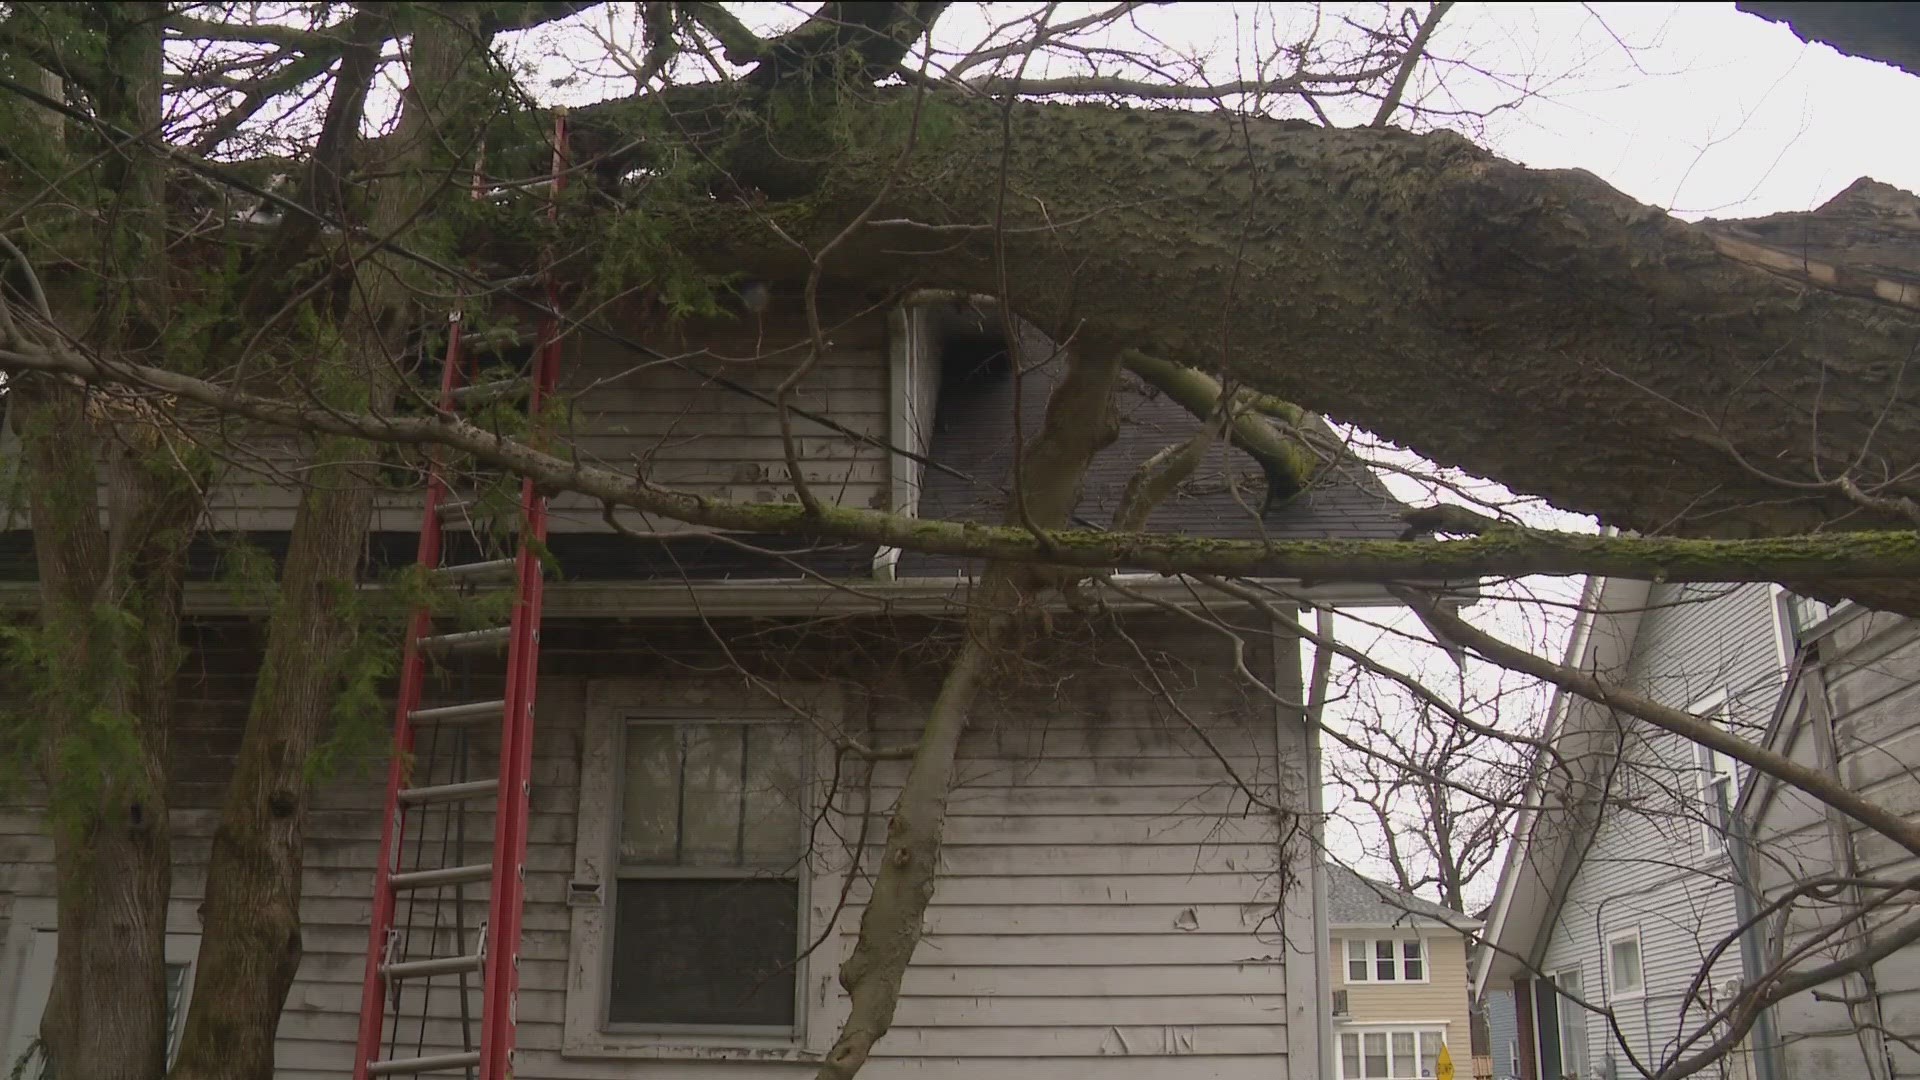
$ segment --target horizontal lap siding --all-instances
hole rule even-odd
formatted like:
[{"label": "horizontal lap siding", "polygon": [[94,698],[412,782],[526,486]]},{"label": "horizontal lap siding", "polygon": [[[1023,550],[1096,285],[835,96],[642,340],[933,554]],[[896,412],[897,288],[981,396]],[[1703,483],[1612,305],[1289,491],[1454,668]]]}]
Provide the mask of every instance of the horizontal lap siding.
[{"label": "horizontal lap siding", "polygon": [[[1183,694],[1182,705],[1198,716],[1216,715],[1204,738],[1152,705],[1130,680],[1097,677],[1071,704],[1029,709],[1011,703],[977,717],[962,742],[939,880],[892,1032],[877,1046],[876,1076],[921,1076],[936,1057],[1018,1059],[1017,1075],[1061,1059],[1094,1058],[1063,1070],[1066,1075],[1135,1075],[1110,1069],[1146,1057],[1157,1064],[1140,1076],[1284,1076],[1286,1051],[1284,953],[1275,922],[1277,826],[1271,815],[1255,809],[1235,774],[1266,801],[1275,782],[1275,731],[1271,711],[1250,707],[1236,692],[1207,689]],[[877,716],[872,738],[880,746],[912,741],[916,720],[894,713]],[[876,809],[891,803],[901,772],[877,769]]]},{"label": "horizontal lap siding", "polygon": [[1425,983],[1397,984],[1347,983],[1346,939],[1404,934],[1404,930],[1386,927],[1377,931],[1341,929],[1332,933],[1333,989],[1347,989],[1350,1024],[1406,1023],[1415,1021],[1445,1024],[1447,1042],[1457,1059],[1468,1059],[1471,1036],[1470,1001],[1465,938],[1456,933],[1443,931],[1424,934],[1428,978]]},{"label": "horizontal lap siding", "polygon": [[[809,354],[806,332],[797,303],[776,306],[762,325],[751,320],[690,321],[669,330],[619,328],[680,363],[657,361],[584,334],[567,342],[558,400],[568,410],[560,423],[558,453],[631,476],[644,461],[648,478],[659,485],[716,498],[749,502],[795,502],[777,410],[721,384],[722,379],[770,397]],[[828,416],[851,432],[886,440],[888,389],[886,321],[882,314],[850,316],[827,310],[827,347],[791,395],[794,407]],[[210,518],[214,529],[283,530],[291,525],[298,495],[288,465],[297,461],[295,446],[282,435],[229,424],[223,438],[234,446],[221,456],[230,465],[212,488]],[[803,476],[823,501],[865,508],[885,506],[889,491],[887,457],[881,449],[805,419],[795,418],[792,429]],[[550,501],[555,532],[609,532],[598,502],[564,493]],[[420,495],[414,491],[385,494],[378,501],[376,529],[410,531],[419,525]],[[652,531],[675,530],[685,526],[633,516],[628,525]]]},{"label": "horizontal lap siding", "polygon": [[[1805,709],[1781,749],[1800,762],[1820,767],[1828,754],[1838,758],[1840,775],[1848,785],[1878,804],[1910,818],[1920,811],[1920,736],[1920,623],[1881,613],[1863,613],[1837,627],[1819,643],[1826,705],[1832,718],[1834,746],[1823,750],[1812,718]],[[1858,980],[1832,982],[1793,996],[1776,1007],[1776,1021],[1788,1045],[1788,1071],[1794,1075],[1862,1075],[1862,1045],[1841,999],[1865,997],[1870,989]],[[1781,791],[1759,824],[1768,860],[1761,875],[1771,890],[1835,870],[1836,842],[1823,807],[1797,792]],[[1886,1049],[1896,1077],[1920,1077],[1920,1056],[1899,1041],[1920,1031],[1920,947],[1908,945],[1872,966],[1872,989],[1883,1026],[1894,1036]],[[1918,868],[1912,855],[1894,842],[1849,820],[1843,826],[1860,877],[1894,881],[1912,876]],[[1847,916],[1844,895],[1830,904],[1801,900],[1785,930],[1791,945]],[[1885,906],[1878,914],[1875,937],[1916,916],[1910,901]],[[1855,942],[1821,948],[1802,967],[1846,958]]]},{"label": "horizontal lap siding", "polygon": [[[1610,805],[1563,902],[1541,966],[1549,972],[1578,967],[1587,997],[1606,1003],[1605,960],[1607,936],[1633,927],[1639,930],[1645,994],[1639,998],[1614,1002],[1625,1042],[1644,1061],[1658,1061],[1675,1051],[1681,1031],[1691,1032],[1702,1015],[1681,1010],[1687,989],[1712,949],[1737,926],[1726,858],[1703,853],[1696,748],[1690,741],[1653,730],[1623,717],[1625,767],[1614,775],[1613,797],[1630,796],[1636,807]],[[1730,725],[1741,736],[1758,739],[1778,700],[1782,681],[1771,594],[1766,586],[1654,586],[1627,668],[1613,676],[1664,704],[1682,708],[1719,691],[1728,693]],[[1602,1016],[1587,1014],[1586,1026],[1590,1065],[1600,1076],[1610,1060],[1616,1074],[1632,1068]],[[1715,983],[1740,977],[1739,951],[1729,947],[1712,965]]]},{"label": "horizontal lap siding", "polygon": [[[1274,920],[1279,829],[1232,777],[1236,774],[1265,802],[1278,782],[1298,785],[1298,761],[1278,770],[1273,712],[1231,689],[1226,678],[1181,693],[1181,707],[1202,721],[1225,763],[1184,722],[1150,703],[1130,678],[1092,671],[1066,699],[1033,694],[1030,705],[983,707],[963,742],[938,886],[891,1034],[878,1045],[869,1076],[940,1080],[1003,1067],[1022,1077],[1237,1078],[1286,1074],[1285,953]],[[554,653],[541,682],[523,950],[519,1076],[530,1078],[802,1076],[810,1069],[794,1062],[644,1061],[561,1057],[571,919],[566,885],[573,872],[586,694],[591,670],[631,671],[636,661]],[[358,1011],[383,775],[375,768],[340,771],[314,791],[304,881],[304,956],[281,1023],[277,1077],[336,1077],[347,1072]],[[194,930],[217,803],[245,712],[249,664],[193,656],[182,719],[208,764],[177,796],[175,929]],[[36,811],[0,809],[0,889],[44,897],[51,891],[50,849]],[[436,980],[423,1033],[411,1020],[400,1050],[459,1049],[461,1003],[451,980]],[[878,745],[911,739],[937,685],[929,680],[880,707],[869,734]],[[856,880],[808,980],[823,985],[851,947],[869,889]],[[877,844],[906,766],[886,761],[876,766],[870,839]],[[470,815],[466,850],[447,852],[448,862],[485,860],[492,819]],[[478,774],[491,775],[494,740],[481,734],[471,745]],[[469,932],[485,914],[476,889],[464,915]],[[493,690],[482,680],[466,692],[480,698]]]}]

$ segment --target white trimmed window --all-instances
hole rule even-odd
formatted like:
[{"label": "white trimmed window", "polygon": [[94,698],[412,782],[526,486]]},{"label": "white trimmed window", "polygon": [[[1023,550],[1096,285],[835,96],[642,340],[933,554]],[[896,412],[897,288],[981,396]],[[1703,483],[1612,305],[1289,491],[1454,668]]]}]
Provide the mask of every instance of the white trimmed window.
[{"label": "white trimmed window", "polygon": [[1833,605],[1797,595],[1775,584],[1771,589],[1777,650],[1783,679],[1785,677],[1802,642],[1812,628],[1826,621],[1835,609]]},{"label": "white trimmed window", "polygon": [[1640,935],[1638,927],[1616,931],[1607,937],[1606,970],[1609,996],[1613,999],[1638,998],[1644,994],[1644,977]]},{"label": "white trimmed window", "polygon": [[1361,983],[1427,982],[1427,970],[1423,941],[1416,937],[1399,938],[1346,938],[1347,983]]},{"label": "white trimmed window", "polygon": [[[812,841],[816,806],[814,744],[806,720],[736,690],[715,691],[698,684],[608,682],[590,689],[574,877],[568,892],[574,915],[563,1052],[576,1057],[715,1057],[717,1048],[739,1047],[763,1060],[812,1060],[811,1037],[831,1028],[831,1017],[811,1015],[837,999],[823,984],[832,965],[809,965],[803,955],[816,929],[807,920],[823,888],[838,890],[838,879],[824,881]],[[806,688],[788,688],[791,700],[807,701]]]},{"label": "white trimmed window", "polygon": [[1339,1080],[1374,1080],[1378,1078],[1429,1078],[1437,1076],[1441,1047],[1446,1043],[1444,1026],[1379,1027],[1349,1027],[1340,1034]]},{"label": "white trimmed window", "polygon": [[802,947],[799,935],[804,851],[800,739],[795,724],[738,719],[637,717],[623,723],[620,825],[612,908],[606,1021],[610,1030],[720,1030],[765,1035],[791,1035],[799,1015],[795,958]]},{"label": "white trimmed window", "polygon": [[[1735,759],[1708,746],[1696,744],[1695,751],[1698,770],[1698,810],[1701,822],[1701,845],[1704,853],[1714,855],[1725,852],[1726,836],[1726,815],[1734,806],[1738,793],[1738,773]],[[1727,696],[1722,690],[1689,704],[1685,711],[1710,720],[1720,730],[1730,730],[1725,715]]]},{"label": "white trimmed window", "polygon": [[1574,967],[1555,971],[1548,977],[1560,993],[1556,1006],[1558,1038],[1562,1080],[1586,1080],[1592,1075],[1588,1070],[1587,1018],[1588,1010],[1579,1001],[1586,999],[1581,969]]}]

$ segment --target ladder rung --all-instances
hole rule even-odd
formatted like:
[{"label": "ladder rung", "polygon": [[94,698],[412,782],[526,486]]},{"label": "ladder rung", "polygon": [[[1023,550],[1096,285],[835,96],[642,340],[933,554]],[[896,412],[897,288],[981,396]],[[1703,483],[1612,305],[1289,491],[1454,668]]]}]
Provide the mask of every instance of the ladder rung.
[{"label": "ladder rung", "polygon": [[395,1075],[438,1071],[477,1066],[481,1057],[480,1051],[463,1052],[374,1061],[369,1063],[368,1074],[374,1076]]},{"label": "ladder rung", "polygon": [[484,964],[484,955],[477,953],[471,955],[439,957],[421,960],[399,962],[381,965],[381,971],[384,976],[391,979],[429,977],[473,971],[478,971]]},{"label": "ladder rung", "polygon": [[533,335],[511,327],[503,327],[475,334],[463,336],[461,344],[463,349],[469,352],[489,353],[527,347],[535,343]]},{"label": "ladder rung", "polygon": [[512,634],[511,627],[503,626],[486,629],[425,636],[418,639],[419,646],[424,649],[437,649],[452,650],[481,648],[504,644]]},{"label": "ladder rung", "polygon": [[504,714],[505,700],[492,700],[414,710],[408,715],[412,724],[432,723],[460,723],[493,718]]},{"label": "ladder rung", "polygon": [[498,791],[498,779],[490,779],[404,789],[398,793],[398,801],[404,805],[417,805],[490,796]]},{"label": "ladder rung", "polygon": [[492,864],[482,863],[392,874],[388,879],[391,887],[396,890],[422,888],[487,880],[492,875]]},{"label": "ladder rung", "polygon": [[518,558],[511,557],[478,562],[444,565],[436,568],[435,573],[442,577],[461,581],[483,578],[511,575],[517,566]]},{"label": "ladder rung", "polygon": [[467,405],[501,400],[526,393],[529,385],[528,380],[522,377],[515,377],[471,384],[454,389],[450,396],[456,404]]}]

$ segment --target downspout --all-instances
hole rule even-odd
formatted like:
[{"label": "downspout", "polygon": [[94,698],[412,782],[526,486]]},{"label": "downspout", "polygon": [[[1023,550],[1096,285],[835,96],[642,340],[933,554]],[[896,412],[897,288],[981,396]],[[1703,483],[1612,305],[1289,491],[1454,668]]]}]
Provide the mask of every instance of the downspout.
[{"label": "downspout", "polygon": [[1307,704],[1305,734],[1308,752],[1307,805],[1315,857],[1312,863],[1311,878],[1317,983],[1322,989],[1326,1007],[1319,1011],[1316,1039],[1323,1078],[1334,1075],[1335,1050],[1330,1001],[1331,987],[1330,930],[1328,911],[1329,884],[1324,855],[1324,821],[1325,817],[1321,749],[1321,726],[1330,675],[1335,624],[1332,609],[1316,607],[1316,631],[1321,640],[1316,644]]}]

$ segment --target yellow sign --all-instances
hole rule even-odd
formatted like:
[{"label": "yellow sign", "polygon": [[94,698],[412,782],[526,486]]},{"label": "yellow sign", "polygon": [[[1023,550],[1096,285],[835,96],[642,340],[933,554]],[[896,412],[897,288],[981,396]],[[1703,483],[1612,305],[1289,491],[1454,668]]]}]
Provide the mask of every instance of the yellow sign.
[{"label": "yellow sign", "polygon": [[1443,1044],[1439,1052],[1436,1065],[1436,1080],[1454,1080],[1454,1065],[1447,1047]]}]

